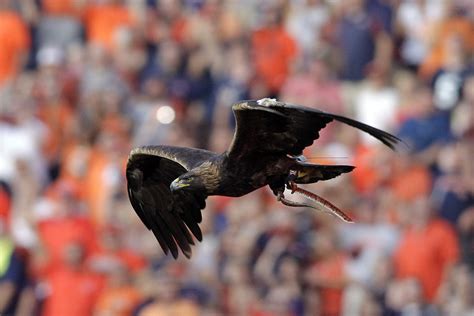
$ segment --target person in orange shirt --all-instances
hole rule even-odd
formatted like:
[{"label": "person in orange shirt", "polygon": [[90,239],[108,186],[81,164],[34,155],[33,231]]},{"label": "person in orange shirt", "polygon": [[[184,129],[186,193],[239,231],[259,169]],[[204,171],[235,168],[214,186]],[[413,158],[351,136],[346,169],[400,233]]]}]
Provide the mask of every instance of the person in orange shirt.
[{"label": "person in orange shirt", "polygon": [[319,230],[316,237],[315,248],[316,261],[308,269],[305,278],[309,285],[319,291],[320,311],[321,315],[333,316],[340,315],[342,308],[342,300],[343,290],[349,279],[345,275],[344,271],[347,258],[345,254],[339,251],[336,247],[335,233],[327,229],[325,230]]},{"label": "person in orange shirt", "polygon": [[396,159],[393,160],[393,168],[390,174],[390,178],[388,184],[396,199],[402,201],[413,201],[424,196],[428,196],[431,191],[432,185],[432,178],[428,169],[423,165],[413,160],[413,157],[405,154],[399,154]]},{"label": "person in orange shirt", "polygon": [[41,315],[46,316],[77,316],[92,315],[93,308],[98,297],[103,287],[102,279],[87,268],[83,263],[84,255],[84,249],[80,243],[71,242],[64,248],[63,255],[63,264],[58,268],[50,272],[46,277],[46,281],[47,297],[45,301]]},{"label": "person in orange shirt", "polygon": [[419,71],[420,75],[424,78],[430,78],[442,67],[443,63],[447,56],[446,55],[449,51],[449,44],[450,38],[456,37],[460,40],[465,50],[466,55],[472,54],[474,51],[474,22],[464,15],[460,14],[460,8],[458,8],[456,4],[448,1],[447,3],[449,15],[437,25],[433,27],[434,31],[432,37],[433,41],[431,46],[431,50],[423,62]]},{"label": "person in orange shirt", "polygon": [[97,137],[96,143],[89,157],[88,169],[84,179],[85,198],[90,210],[90,216],[94,223],[99,227],[103,227],[107,222],[108,217],[110,214],[114,195],[120,188],[119,178],[124,166],[128,149],[128,134],[127,136],[128,121],[116,113],[108,113],[101,123],[101,129]]},{"label": "person in orange shirt", "polygon": [[135,250],[125,247],[123,243],[123,236],[125,232],[111,225],[102,229],[101,228],[99,244],[97,248],[88,259],[88,263],[92,265],[96,264],[101,265],[102,262],[111,263],[121,266],[128,272],[136,273],[143,270],[147,263],[146,259]]},{"label": "person in orange shirt", "polygon": [[45,12],[49,15],[62,16],[78,16],[82,13],[84,5],[86,4],[86,1],[68,0],[42,0],[42,7]]},{"label": "person in orange shirt", "polygon": [[447,271],[459,259],[459,243],[455,232],[448,222],[433,216],[429,200],[427,197],[420,197],[405,210],[408,213],[406,217],[407,227],[403,233],[399,244],[393,257],[396,279],[416,278],[421,284],[425,301],[431,302],[435,299],[440,285]]},{"label": "person in orange shirt", "polygon": [[13,78],[18,72],[22,68],[23,64],[26,60],[27,55],[30,44],[30,37],[26,23],[22,19],[19,14],[12,10],[10,10],[11,5],[10,1],[2,1],[0,4],[0,87],[4,85],[8,80]]},{"label": "person in orange shirt", "polygon": [[255,31],[252,35],[251,41],[253,57],[257,79],[262,81],[268,91],[267,96],[276,96],[282,87],[290,71],[291,62],[295,59],[297,52],[297,46],[296,42],[285,30],[283,26],[283,17],[281,11],[274,7],[268,7],[265,12],[263,19],[265,22],[265,26]]},{"label": "person in orange shirt", "polygon": [[54,270],[61,266],[63,261],[64,252],[68,245],[72,243],[79,243],[83,248],[85,255],[89,255],[93,250],[97,249],[97,242],[95,230],[91,220],[84,215],[80,213],[82,202],[77,198],[78,190],[73,184],[66,181],[59,181],[54,183],[47,193],[47,194],[54,205],[53,209],[53,213],[51,217],[40,221],[37,226],[39,236],[48,256],[45,266],[39,268],[47,271]]},{"label": "person in orange shirt", "polygon": [[376,167],[380,164],[377,164],[378,152],[375,146],[369,146],[362,144],[358,144],[355,149],[353,164],[357,167],[352,174],[352,179],[356,190],[360,193],[364,194],[368,194],[374,191],[381,184],[381,180],[380,170]]},{"label": "person in orange shirt", "polygon": [[115,46],[115,43],[118,31],[123,27],[131,27],[133,24],[133,19],[131,13],[124,5],[122,5],[120,0],[107,0],[100,4],[91,4],[86,7],[84,16],[87,39],[89,42],[100,45],[110,52],[114,50]]},{"label": "person in orange shirt", "polygon": [[[43,154],[49,165],[51,166],[61,160],[62,151],[72,139],[74,124],[74,118],[75,112],[72,104],[68,103],[63,95],[63,83],[66,79],[64,73],[64,65],[63,61],[64,57],[62,50],[56,47],[45,47],[40,49],[37,55],[38,69],[37,76],[34,87],[35,91],[35,97],[37,104],[36,115],[46,127],[45,139],[42,145]],[[50,83],[55,81],[55,85]]]},{"label": "person in orange shirt", "polygon": [[94,315],[99,316],[113,315],[118,316],[124,316],[131,315],[133,309],[140,302],[141,296],[137,288],[133,287],[131,283],[131,277],[129,272],[126,267],[115,266],[108,276],[108,283],[101,295],[98,297],[97,302],[94,308]]}]

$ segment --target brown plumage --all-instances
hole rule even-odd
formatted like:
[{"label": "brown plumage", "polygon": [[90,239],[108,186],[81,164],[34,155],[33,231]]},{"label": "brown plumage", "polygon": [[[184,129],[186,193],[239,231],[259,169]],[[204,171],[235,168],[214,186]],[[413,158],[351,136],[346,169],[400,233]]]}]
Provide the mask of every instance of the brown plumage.
[{"label": "brown plumage", "polygon": [[400,140],[391,134],[348,118],[300,106],[292,105],[270,99],[264,99],[256,101],[243,101],[232,106],[236,121],[236,130],[231,144],[228,150],[221,154],[199,149],[164,146],[151,146],[136,148],[131,151],[127,165],[128,192],[132,206],[147,228],[153,232],[166,255],[170,252],[176,258],[178,254],[178,247],[189,259],[194,241],[192,234],[198,241],[202,240],[202,234],[198,224],[202,221],[201,210],[205,208],[205,199],[211,195],[220,195],[238,197],[268,185],[281,202],[290,206],[313,206],[286,200],[283,194],[285,186],[291,190],[305,195],[343,220],[350,221],[349,217],[328,201],[296,186],[301,183],[312,183],[333,178],[353,170],[354,166],[342,165],[317,165],[304,162],[301,155],[304,148],[312,144],[319,136],[319,131],[332,121],[336,120],[352,126],[370,134],[392,149]]}]

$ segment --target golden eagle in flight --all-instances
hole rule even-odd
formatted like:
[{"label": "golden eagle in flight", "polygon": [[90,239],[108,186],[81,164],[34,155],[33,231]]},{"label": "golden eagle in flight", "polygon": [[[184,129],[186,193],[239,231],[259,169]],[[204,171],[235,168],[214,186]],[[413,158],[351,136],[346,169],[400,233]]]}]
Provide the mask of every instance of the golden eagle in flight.
[{"label": "golden eagle in flight", "polygon": [[239,197],[265,186],[269,185],[279,201],[288,206],[298,206],[315,207],[307,204],[292,202],[284,197],[284,187],[302,194],[314,201],[326,210],[346,221],[353,221],[335,206],[322,198],[297,186],[297,184],[305,184],[333,178],[353,170],[354,166],[344,165],[319,165],[306,162],[302,154],[304,148],[312,144],[319,136],[319,131],[334,119],[368,133],[393,149],[400,139],[388,133],[373,127],[345,117],[301,106],[293,105],[266,98],[259,100],[243,101],[232,106],[236,122],[236,130],[231,144],[227,151],[221,154],[199,149],[168,146],[149,146],[133,149],[129,156],[126,173],[129,198],[134,209],[147,228],[153,232],[165,254],[171,253],[174,258],[178,258],[178,246],[188,259],[191,255],[191,245],[195,245],[192,235],[198,240],[202,241],[202,234],[198,225],[202,219],[201,210],[205,208],[205,199],[211,195],[220,195],[234,197]]}]

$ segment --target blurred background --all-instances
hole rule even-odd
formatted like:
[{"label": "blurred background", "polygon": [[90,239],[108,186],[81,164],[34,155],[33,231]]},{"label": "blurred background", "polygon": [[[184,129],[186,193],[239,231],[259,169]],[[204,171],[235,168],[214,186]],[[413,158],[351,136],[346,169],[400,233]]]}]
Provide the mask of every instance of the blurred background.
[{"label": "blurred background", "polygon": [[[241,1],[199,0],[0,0],[0,315],[138,315],[474,315],[474,2],[469,0],[247,0]],[[231,105],[238,100],[270,97],[349,116],[398,135],[406,142],[396,153],[343,124],[331,124],[305,153],[312,163],[356,164],[354,173],[307,187],[330,200],[357,219],[351,226],[324,213],[286,208],[266,188],[239,199],[209,197],[203,220],[204,241],[193,248],[192,260],[165,258],[152,233],[148,232],[128,203],[124,173],[127,156],[132,147],[148,144],[166,144],[198,147],[223,152],[231,141],[234,127]]]}]

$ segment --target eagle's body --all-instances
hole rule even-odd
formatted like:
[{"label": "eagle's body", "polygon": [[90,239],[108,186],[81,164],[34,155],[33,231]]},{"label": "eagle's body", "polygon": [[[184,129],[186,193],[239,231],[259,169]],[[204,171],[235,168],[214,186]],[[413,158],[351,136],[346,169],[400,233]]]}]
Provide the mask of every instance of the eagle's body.
[{"label": "eagle's body", "polygon": [[[232,143],[227,151],[221,154],[199,149],[168,146],[149,146],[132,149],[127,166],[128,193],[133,207],[143,222],[155,235],[165,253],[171,252],[175,258],[178,254],[178,246],[188,258],[191,254],[190,245],[195,243],[189,231],[199,240],[203,239],[198,224],[202,221],[201,211],[204,207],[207,196],[216,195],[239,197],[268,185],[284,204],[292,206],[305,206],[284,199],[283,193],[285,186],[301,192],[307,196],[312,193],[296,188],[296,183],[312,183],[333,178],[343,173],[352,171],[354,167],[345,165],[320,165],[307,163],[299,157],[304,149],[319,137],[319,131],[332,121],[337,120],[362,130],[377,138],[391,148],[400,140],[395,136],[367,125],[344,117],[304,107],[291,105],[269,99],[264,99],[257,101],[244,101],[233,106],[237,126]],[[322,200],[322,205],[327,207],[341,218],[346,219],[337,208],[328,201]]]}]

